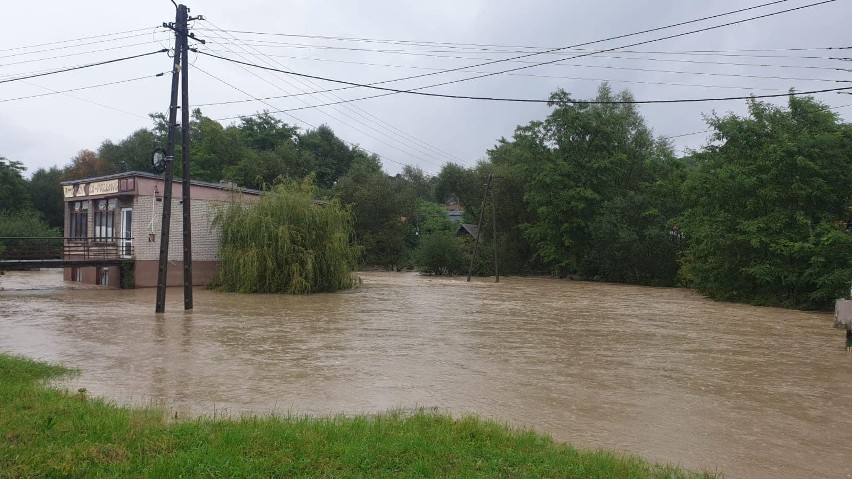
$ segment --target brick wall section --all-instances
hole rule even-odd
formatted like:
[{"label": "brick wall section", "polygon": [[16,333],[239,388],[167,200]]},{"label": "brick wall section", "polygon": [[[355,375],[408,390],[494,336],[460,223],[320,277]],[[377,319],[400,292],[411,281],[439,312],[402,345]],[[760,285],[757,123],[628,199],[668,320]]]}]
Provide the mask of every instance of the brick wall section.
[{"label": "brick wall section", "polygon": [[[139,260],[159,260],[159,252],[163,201],[152,201],[152,196],[136,196],[133,207],[133,242],[135,257]],[[227,202],[201,199],[191,199],[192,243],[192,255],[194,261],[214,261],[218,259],[220,231],[211,224],[219,208],[227,207]],[[182,205],[176,196],[172,201],[172,219],[170,231],[169,261],[183,261],[182,214]],[[154,236],[153,241],[149,241],[149,235],[152,230],[151,225],[152,213],[154,219],[153,226]]]}]

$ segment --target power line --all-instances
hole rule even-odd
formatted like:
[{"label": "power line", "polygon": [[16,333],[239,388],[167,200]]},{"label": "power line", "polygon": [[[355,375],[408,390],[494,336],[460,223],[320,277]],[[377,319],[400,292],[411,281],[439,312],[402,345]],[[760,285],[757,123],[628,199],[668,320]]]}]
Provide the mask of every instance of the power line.
[{"label": "power line", "polygon": [[[786,2],[787,0],[777,0],[771,2],[733,11],[655,28],[632,33],[619,35],[603,39],[566,46],[517,56],[505,59],[493,60],[482,63],[435,72],[375,83],[380,84],[420,78],[485,66],[493,64],[518,60],[534,56],[547,54],[570,49],[658,31],[730,15]],[[827,0],[818,3],[781,11],[715,26],[623,46],[574,56],[571,59],[617,50],[700,32],[779,14],[825,3],[829,3],[836,0]],[[538,63],[507,70],[479,75],[467,78],[435,84],[414,89],[415,90],[430,88],[496,75],[553,63],[564,59]]]},{"label": "power line", "polygon": [[61,73],[93,67],[135,59],[160,53],[164,53],[168,51],[166,48],[161,50],[155,51],[142,54],[125,57],[99,62],[52,71],[43,73],[33,74],[25,76],[2,80],[0,80],[0,83],[5,83],[22,80],[51,75]]},{"label": "power line", "polygon": [[[468,163],[456,156],[426,142],[408,133],[361,108],[356,105],[348,105],[345,107],[353,111],[353,113],[369,122],[375,122],[385,129],[395,133],[390,136],[397,142],[413,149],[441,162],[441,156],[453,158],[463,163]],[[341,113],[370,129],[379,133],[385,134],[380,130],[375,128],[357,119],[352,117],[341,111]],[[312,88],[317,88],[320,86],[311,81],[305,82],[298,80],[303,84]],[[342,100],[342,98],[332,95],[323,95],[334,100]],[[420,157],[420,159],[437,167],[441,167],[425,158]],[[399,134],[407,141],[405,142],[398,138]],[[205,21],[216,28],[220,28],[210,22]],[[279,62],[272,60],[272,62],[282,65]],[[440,155],[437,157],[433,156],[436,154]]]},{"label": "power line", "polygon": [[[0,52],[5,51],[22,50],[20,49],[36,48],[44,46],[75,42],[99,38],[121,35],[150,30],[153,27],[146,27],[137,29],[105,34],[77,38],[38,44],[0,49]],[[159,28],[158,26],[153,28]]]},{"label": "power line", "polygon": [[[595,55],[594,58],[607,59],[639,60],[648,61],[718,65],[785,68],[810,69],[836,71],[838,67],[808,65],[769,64],[727,62],[700,60],[690,60],[663,58],[635,57],[629,57],[606,55]],[[327,62],[377,66],[419,68],[415,66],[407,66],[351,61],[336,59],[270,54],[265,55],[272,57]],[[478,61],[487,60],[498,60],[493,58],[472,57],[453,55],[422,55],[432,57],[463,60],[474,60]],[[641,52],[629,50],[619,50],[619,53],[652,53],[666,54],[666,52]],[[508,63],[532,64],[537,62],[517,60]],[[562,63],[556,63],[552,65],[563,66],[592,66]],[[833,57],[795,57],[799,58],[817,58],[827,60]],[[446,68],[434,68],[434,70],[446,70]],[[788,58],[772,56],[769,58]]]},{"label": "power line", "polygon": [[[627,45],[582,54],[574,56],[568,59],[574,59],[622,49],[680,37],[743,23],[816,6],[833,2],[837,0],[824,0],[819,2],[779,11],[708,27],[649,40],[634,43]],[[486,74],[479,75],[472,77],[444,82],[411,90],[417,90],[441,86],[508,73],[524,69],[556,63],[565,59],[558,59]],[[638,33],[645,33],[665,29],[696,22],[701,20],[715,18],[782,2],[776,1],[770,3],[704,18],[644,31]],[[547,51],[542,53],[533,53],[503,60],[498,60],[468,67],[463,67],[447,71],[447,72],[468,69],[506,61],[519,59],[551,52]],[[638,35],[634,33],[610,38],[615,39]],[[578,47],[600,42],[605,40],[571,46]],[[424,74],[419,77],[433,75],[431,74]]]},{"label": "power line", "polygon": [[62,94],[71,98],[88,103],[93,104],[97,106],[115,111],[139,118],[147,119],[147,117],[140,115],[136,113],[126,111],[110,105],[103,104],[98,102],[73,95],[69,93],[60,91],[54,90],[50,88],[35,84],[28,81],[24,81],[24,83],[40,88],[44,89],[57,94]]},{"label": "power line", "polygon": [[115,46],[94,50],[85,51],[85,52],[68,53],[56,56],[33,59],[7,63],[2,64],[4,67],[8,66],[31,63],[70,57],[75,56],[88,55],[90,54],[123,49],[140,46],[151,45],[150,41],[146,42],[125,45]]},{"label": "power line", "polygon": [[[786,2],[790,0],[776,0],[771,2],[714,15],[678,23],[661,27],[657,27],[637,32],[615,36],[599,40],[572,45],[550,49],[542,51],[525,54],[507,59],[497,60],[469,67],[470,68],[479,67],[502,62],[552,53],[569,49],[625,38],[667,29],[712,19],[744,12]],[[827,0],[819,3],[829,3],[836,0]],[[790,9],[790,11],[807,7],[807,6],[794,9]],[[784,12],[784,11],[775,13],[775,14]]]},{"label": "power line", "polygon": [[[433,46],[437,45],[449,48],[480,47],[481,51],[495,51],[492,49],[505,49],[509,48],[544,51],[554,49],[559,47],[500,44],[474,43],[448,42],[420,40],[380,39],[352,37],[279,33],[275,32],[265,32],[238,30],[222,30],[232,33],[295,38],[301,38],[342,41],[401,45],[424,46]],[[815,51],[845,49],[852,48],[852,47],[809,47],[762,49],[738,49],[716,50],[698,50],[663,52],[634,52],[641,53],[690,54],[743,52],[779,52],[802,51]]]},{"label": "power line", "polygon": [[674,135],[666,136],[662,137],[668,139],[673,139],[682,137],[695,136],[695,135],[708,133],[713,131],[715,130],[710,129],[706,129],[708,130],[705,130],[689,133]]},{"label": "power line", "polygon": [[[206,74],[228,86],[266,105],[271,108],[275,109],[275,107],[267,102],[258,98],[234,85],[219,78],[207,72],[196,65],[195,64],[194,69]],[[289,113],[283,113],[300,123],[306,125],[314,130],[318,129],[318,127]],[[375,153],[368,150],[357,145],[341,140],[352,148],[357,148],[369,154],[380,156]],[[404,167],[406,165],[391,158],[387,157],[381,157]],[[263,79],[260,76],[254,75],[261,79]],[[253,73],[247,70],[249,73]]]},{"label": "power line", "polygon": [[[727,89],[777,91],[787,91],[787,89],[775,88],[760,88],[739,86],[668,82],[661,82],[604,78],[591,78],[567,76],[511,73],[507,75],[537,78],[578,80],[583,81],[656,85],[693,87]],[[632,69],[620,67],[575,65],[579,67],[636,70],[645,71],[700,75],[705,76],[724,76],[769,79],[804,81],[846,82],[842,80],[811,79],[797,78],[713,73],[707,72],[686,72],[662,70]],[[311,92],[267,97],[263,99],[276,99],[338,91],[354,87],[344,87],[321,90]],[[233,100],[229,101],[211,102],[199,104],[198,106],[215,106],[249,102],[253,100]],[[440,68],[391,65],[376,65],[381,66],[430,70],[443,70]],[[345,62],[363,65],[375,65],[361,62]],[[481,73],[475,70],[470,70],[469,73]]]},{"label": "power line", "polygon": [[[819,2],[735,21],[648,40],[579,55],[571,58],[578,58],[641,45],[711,30],[799,10],[833,2],[837,0],[825,0]],[[356,101],[401,93],[418,94],[425,96],[442,96],[438,94],[427,94],[418,90],[437,87],[486,77],[559,62],[562,59],[523,66],[501,71],[414,88],[407,90],[386,89],[388,93],[349,100]],[[458,71],[506,61],[516,60],[545,53],[541,52],[488,62],[480,64],[402,78],[373,83],[368,85],[336,80],[337,83],[347,84],[353,87],[365,87],[373,89],[385,89],[376,85]],[[787,0],[781,0],[756,6],[672,25],[630,34],[621,35],[602,40],[567,46],[562,49],[574,48],[605,41],[673,27],[712,18],[729,15],[743,11],[780,3]],[[300,76],[309,77],[315,79],[325,79],[321,77],[302,74],[296,74]],[[294,72],[282,71],[282,73],[294,74]],[[223,57],[218,57],[228,61],[233,61]],[[206,55],[215,56],[208,53],[201,52]]]},{"label": "power line", "polygon": [[[25,96],[0,100],[0,103],[2,103],[28,99],[40,98],[57,94],[63,94],[72,92],[85,90],[127,83],[163,76],[165,73],[160,73],[153,75],[148,75],[129,79],[110,82],[58,91],[53,90],[49,93]],[[46,88],[40,86],[38,88]],[[27,83],[32,85],[32,83],[26,82]]]},{"label": "power line", "polygon": [[[763,91],[789,91],[788,89],[772,88],[763,88],[732,86],[697,84],[678,83],[670,82],[659,82],[635,80],[624,80],[605,78],[593,78],[560,76],[538,75],[524,75],[523,76],[530,77],[554,79],[563,79],[612,83],[622,83],[651,85],[674,86],[705,88],[730,89],[734,89],[752,91],[762,90]],[[337,91],[343,88],[336,89],[320,90],[311,92],[263,97],[261,99],[266,100],[290,98],[300,96],[308,96],[316,94]],[[251,102],[256,100],[232,100],[215,102],[199,103],[195,106],[202,107],[229,105]],[[239,117],[224,118],[231,119]],[[355,101],[355,99],[345,101]]]},{"label": "power line", "polygon": [[[655,104],[723,101],[756,98],[768,98],[783,97],[793,95],[805,95],[850,90],[852,86],[829,89],[815,90],[804,92],[792,92],[779,94],[708,98],[663,100],[604,101],[584,101],[578,100],[556,101],[544,99],[508,98],[477,96],[444,94],[418,91],[420,89],[402,90],[377,86],[373,84],[364,84],[277,69],[254,64],[199,51],[198,53],[204,55],[230,62],[261,69],[292,75],[358,87],[373,89],[388,92],[392,94],[407,94],[432,97],[456,99],[528,103],[538,103],[605,104]],[[376,95],[378,96],[366,97],[357,99],[343,100],[343,102],[355,101],[387,95]],[[330,105],[315,105],[315,107]]]},{"label": "power line", "polygon": [[[556,66],[567,66],[579,68],[602,68],[616,70],[641,71],[655,73],[667,73],[683,75],[719,76],[730,77],[754,78],[773,80],[835,82],[839,81],[822,78],[806,78],[765,75],[751,75],[728,73],[700,72],[612,66],[613,65],[592,65],[577,63],[563,63],[559,62],[550,64]],[[842,70],[835,67],[828,67],[742,63],[724,62],[706,62],[694,60],[663,59],[649,58],[634,58],[604,55],[596,55],[595,58],[607,58],[629,60],[643,60],[665,62],[688,63],[715,65],[738,66],[774,67],[785,68],[805,68],[834,71]],[[371,66],[378,66],[396,68],[409,68],[419,70],[431,70],[439,73],[449,71],[453,69],[431,67],[409,66],[316,58],[297,57],[282,55],[274,55],[266,54],[267,57],[290,58],[294,59]],[[509,76],[522,76],[539,77],[544,75],[538,75],[518,73],[508,73]],[[414,76],[400,79],[374,83],[378,84],[404,80],[420,77]],[[470,69],[473,67],[466,67],[465,73],[488,73]],[[524,63],[538,66],[539,63],[524,61],[516,61],[515,63]],[[217,50],[208,48],[208,52],[222,53]],[[462,59],[482,60],[468,57],[456,57]]]},{"label": "power line", "polygon": [[[204,70],[197,66],[193,68],[228,86],[248,96],[252,97],[253,95],[226,81]],[[318,127],[308,122],[288,114],[297,121],[308,126],[314,130],[318,129]],[[357,145],[341,140],[350,145],[351,148],[357,148],[363,150],[364,152],[378,156],[378,155]],[[408,166],[390,158],[381,157],[387,159],[401,166]],[[262,102],[273,108],[274,107],[266,103],[261,99],[256,99],[254,100]],[[234,117],[230,119],[244,118],[242,117]]]},{"label": "power line", "polygon": [[[404,150],[364,131],[352,125],[342,121],[326,112],[321,112],[332,118],[378,142],[403,153],[409,155],[439,168],[441,166],[420,155],[424,154],[432,158],[431,153],[421,151],[420,146],[408,144],[401,139],[394,135],[390,135],[391,139],[404,146],[407,148],[411,148],[411,151]],[[350,115],[345,112],[338,109],[338,112],[343,115],[361,125],[383,135],[386,135],[386,133]],[[304,92],[301,88],[284,79],[286,83]],[[311,104],[300,98],[299,99],[307,105]],[[280,89],[280,86],[273,84],[275,87]],[[237,45],[241,48],[245,49],[244,47]]]},{"label": "power line", "polygon": [[[74,45],[68,45],[60,47],[34,51],[17,53],[5,55],[0,55],[0,58],[8,58],[26,55],[29,55],[54,51],[92,45],[102,45],[105,41],[101,41],[91,42]],[[148,33],[142,33],[114,39],[110,39],[110,41],[114,41],[148,36]]]},{"label": "power line", "polygon": [[[258,47],[300,49],[330,51],[347,51],[431,57],[444,58],[481,59],[483,58],[457,56],[461,54],[473,55],[494,54],[510,54],[527,53],[531,51],[518,50],[483,49],[473,50],[456,49],[444,50],[394,49],[378,49],[294,43],[240,38],[240,40]],[[625,53],[640,54],[711,56],[763,58],[823,59],[824,60],[831,59],[830,56],[796,55],[778,55],[730,53],[723,51],[705,50],[677,51],[620,50]],[[568,57],[574,54],[588,52],[588,49],[568,47],[560,53],[547,53],[551,50],[534,49],[531,53]],[[823,51],[827,49],[812,50],[808,49],[775,50],[778,51]],[[826,47],[830,50],[845,50],[851,47]],[[774,50],[752,50],[756,52],[769,51]],[[749,50],[732,50],[732,52]]]}]

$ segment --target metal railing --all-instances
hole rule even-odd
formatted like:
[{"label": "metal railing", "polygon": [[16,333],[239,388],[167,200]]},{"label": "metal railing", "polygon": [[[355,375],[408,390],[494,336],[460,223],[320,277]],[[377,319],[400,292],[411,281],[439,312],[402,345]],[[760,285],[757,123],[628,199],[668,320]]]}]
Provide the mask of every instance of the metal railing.
[{"label": "metal railing", "polygon": [[103,238],[39,237],[0,237],[0,260],[12,261],[31,260],[87,259],[113,259],[130,257],[134,254],[132,238],[112,237]]}]

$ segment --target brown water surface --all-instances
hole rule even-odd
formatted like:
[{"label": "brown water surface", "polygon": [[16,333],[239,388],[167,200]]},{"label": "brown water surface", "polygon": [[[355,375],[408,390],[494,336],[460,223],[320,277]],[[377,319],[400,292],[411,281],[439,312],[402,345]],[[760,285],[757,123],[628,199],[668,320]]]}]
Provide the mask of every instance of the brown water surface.
[{"label": "brown water surface", "polygon": [[395,408],[433,407],[457,415],[471,413],[538,430],[578,446],[632,452],[653,460],[724,473],[728,477],[852,478],[852,354],[845,352],[843,333],[832,328],[832,315],[711,302],[689,291],[533,278],[504,278],[497,284],[488,279],[430,278],[408,273],[362,273],[363,287],[351,292],[310,296],[234,295],[195,290],[195,311],[183,313],[181,290],[169,289],[166,315],[154,315],[154,289],[116,291],[64,283],[58,270],[7,273],[0,282],[0,350],[60,362],[81,369],[83,375],[69,384],[126,404],[158,404],[183,416],[277,412],[299,414],[373,413]]}]

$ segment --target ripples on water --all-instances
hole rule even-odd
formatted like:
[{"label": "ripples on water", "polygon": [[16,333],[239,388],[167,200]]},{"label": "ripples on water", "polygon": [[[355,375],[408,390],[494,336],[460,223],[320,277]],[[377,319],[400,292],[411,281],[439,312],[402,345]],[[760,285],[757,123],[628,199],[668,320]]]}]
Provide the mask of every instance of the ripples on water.
[{"label": "ripples on water", "polygon": [[381,412],[393,408],[434,407],[458,415],[471,413],[535,429],[579,446],[632,452],[654,460],[723,472],[729,477],[852,477],[852,355],[845,352],[843,333],[832,328],[832,315],[710,302],[690,291],[534,278],[475,279],[422,277],[411,273],[362,273],[363,287],[351,292],[308,296],[238,295],[195,290],[195,311],[182,312],[182,290],[169,289],[166,315],[154,315],[155,289],[119,291],[62,282],[61,271],[8,273],[0,281],[0,350],[63,363],[84,371],[70,384],[124,403],[161,405],[182,415],[264,413],[324,414]]}]

